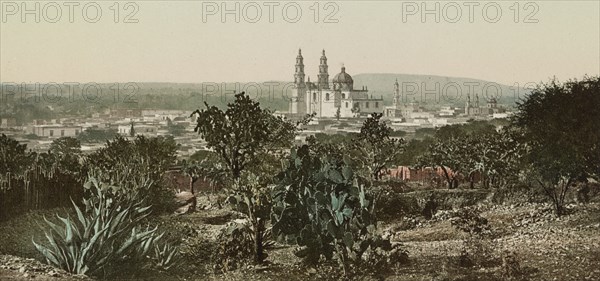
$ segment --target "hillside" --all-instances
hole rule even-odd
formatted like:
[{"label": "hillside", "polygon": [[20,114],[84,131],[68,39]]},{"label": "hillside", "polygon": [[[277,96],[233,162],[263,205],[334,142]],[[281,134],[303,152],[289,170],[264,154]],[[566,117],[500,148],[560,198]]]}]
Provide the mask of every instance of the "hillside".
[{"label": "hillside", "polygon": [[[393,86],[397,78],[402,92],[403,88],[407,93],[408,101],[414,98],[424,101],[428,104],[436,103],[443,104],[464,104],[471,85],[480,98],[481,103],[485,101],[485,97],[496,97],[501,104],[512,105],[517,101],[515,94],[517,88],[510,86],[501,84],[494,82],[470,78],[448,77],[444,76],[401,74],[379,73],[367,73],[361,74],[353,75],[355,88],[360,88],[365,84],[373,95],[383,95],[384,99],[391,103],[393,92]],[[517,90],[521,97],[527,92],[521,88]],[[460,95],[456,94],[459,92],[463,93]],[[483,93],[484,89],[488,89]]]}]

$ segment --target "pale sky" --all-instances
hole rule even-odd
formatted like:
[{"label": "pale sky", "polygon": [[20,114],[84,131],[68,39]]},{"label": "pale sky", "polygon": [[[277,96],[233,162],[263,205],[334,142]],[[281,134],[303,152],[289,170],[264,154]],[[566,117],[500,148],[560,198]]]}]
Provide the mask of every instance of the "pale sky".
[{"label": "pale sky", "polygon": [[[554,75],[562,80],[600,74],[600,1],[561,1],[519,2],[518,9],[512,1],[496,1],[497,6],[488,6],[487,18],[482,15],[485,2],[440,2],[440,23],[435,22],[435,15],[426,15],[425,22],[421,20],[421,3],[434,10],[435,1],[339,1],[325,8],[325,2],[320,2],[318,23],[314,22],[315,1],[298,1],[296,6],[287,6],[287,18],[283,16],[283,7],[287,2],[133,1],[139,10],[131,17],[139,23],[124,23],[125,17],[134,10],[135,6],[126,7],[123,1],[116,10],[113,1],[97,1],[102,14],[97,23],[86,22],[82,14],[83,1],[73,8],[73,24],[69,18],[69,5],[58,1],[62,14],[58,16],[52,2],[40,2],[40,23],[36,23],[34,14],[21,14],[21,1],[2,1],[0,28],[0,82],[183,82],[260,81],[275,80],[292,81],[297,48],[302,48],[307,75],[316,80],[321,49],[326,49],[331,77],[337,73],[343,63],[350,74],[379,73],[424,74],[476,78],[507,84],[546,81]],[[231,9],[239,2],[240,23],[235,22],[235,15],[226,15],[226,23],[221,22],[222,2]],[[295,23],[285,21],[294,19],[297,6],[303,13]],[[262,16],[253,24],[257,6],[261,8]],[[87,12],[90,19],[95,17],[94,7],[88,7]],[[469,3],[475,3],[473,16],[470,23]],[[326,16],[334,11],[331,19],[339,22],[324,23]],[[502,14],[497,22],[493,22],[497,7]],[[273,23],[269,22],[269,6],[274,10]],[[402,15],[415,7],[420,9],[413,15]],[[208,15],[209,8],[219,7],[215,15]],[[34,1],[28,1],[25,8],[34,9]],[[463,15],[455,18],[457,5]],[[114,10],[120,11],[115,24]],[[527,16],[534,23],[524,23]]]}]

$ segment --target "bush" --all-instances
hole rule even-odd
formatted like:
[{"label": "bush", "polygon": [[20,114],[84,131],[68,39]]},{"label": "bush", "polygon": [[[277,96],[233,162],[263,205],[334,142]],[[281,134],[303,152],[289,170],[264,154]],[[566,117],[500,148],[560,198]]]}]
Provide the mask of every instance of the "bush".
[{"label": "bush", "polygon": [[519,259],[515,252],[511,251],[503,253],[502,260],[501,273],[504,280],[520,280],[523,274]]},{"label": "bush", "polygon": [[[143,194],[152,195],[142,198],[145,205],[151,205],[152,211],[156,213],[173,209],[173,192],[169,190],[163,182],[165,172],[175,162],[177,145],[172,137],[161,137],[147,138],[139,135],[131,141],[119,136],[112,141],[108,141],[104,147],[94,152],[86,158],[86,166],[90,171],[90,175],[102,181],[122,189],[121,195],[130,197],[134,194]],[[141,193],[136,189],[144,189]],[[142,184],[150,181],[151,184]]]},{"label": "bush", "polygon": [[154,248],[159,267],[169,268],[173,263],[178,248],[164,245],[156,247],[163,234],[157,234],[157,228],[152,229],[141,227],[141,221],[149,215],[149,207],[142,205],[141,201],[121,201],[114,197],[113,191],[119,189],[112,186],[98,182],[91,177],[84,187],[94,195],[84,201],[85,208],[81,208],[73,203],[78,218],[73,220],[69,217],[65,218],[59,217],[65,226],[55,224],[45,219],[50,230],[44,233],[48,241],[48,246],[39,244],[33,241],[34,246],[42,253],[48,263],[75,274],[102,275],[106,272],[110,273],[116,268],[128,263],[136,263],[144,259]]},{"label": "bush", "polygon": [[457,213],[457,216],[451,219],[451,224],[457,229],[467,234],[468,236],[463,242],[463,248],[459,257],[459,265],[465,267],[476,266],[488,266],[493,264],[496,260],[494,253],[494,246],[491,229],[486,218],[481,217],[479,213],[471,209],[463,209]]},{"label": "bush", "polygon": [[254,255],[254,242],[253,233],[247,224],[233,222],[229,222],[226,226],[219,234],[217,238],[217,248],[214,254],[213,259],[215,264],[214,268],[216,272],[225,272],[236,269],[249,263]]}]

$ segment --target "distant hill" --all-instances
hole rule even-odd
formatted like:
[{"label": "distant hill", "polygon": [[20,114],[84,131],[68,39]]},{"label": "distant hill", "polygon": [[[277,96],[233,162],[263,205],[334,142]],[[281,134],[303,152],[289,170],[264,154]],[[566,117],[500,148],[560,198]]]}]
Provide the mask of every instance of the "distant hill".
[{"label": "distant hill", "polygon": [[[499,103],[511,106],[517,101],[518,97],[522,98],[530,92],[527,90],[497,83],[478,79],[427,75],[396,74],[384,73],[367,73],[353,75],[354,83],[354,87],[359,89],[364,85],[368,87],[369,92],[375,96],[383,96],[386,103],[390,103],[393,98],[393,94],[394,84],[397,79],[400,85],[400,89],[404,94],[403,99],[410,101],[414,99],[430,104],[451,104],[462,105],[465,103],[467,95],[471,88],[479,95],[480,103],[484,103],[489,98],[496,97]],[[470,97],[474,102],[474,94]]]}]

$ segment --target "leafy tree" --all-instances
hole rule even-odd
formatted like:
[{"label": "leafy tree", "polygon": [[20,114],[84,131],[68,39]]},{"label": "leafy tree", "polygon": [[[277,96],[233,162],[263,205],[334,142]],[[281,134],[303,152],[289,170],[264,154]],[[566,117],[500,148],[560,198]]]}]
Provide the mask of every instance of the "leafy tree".
[{"label": "leafy tree", "polygon": [[114,140],[108,141],[104,147],[94,152],[87,157],[85,165],[88,170],[101,181],[123,188],[127,188],[133,190],[142,185],[142,182],[149,180],[153,183],[149,191],[153,196],[148,197],[149,203],[155,208],[159,208],[166,207],[171,200],[171,194],[166,189],[163,183],[163,176],[165,171],[175,163],[177,146],[172,137],[161,137],[147,138],[141,135],[139,135],[132,140],[128,140],[121,136],[117,136]]},{"label": "leafy tree", "polygon": [[417,158],[417,167],[421,168],[424,167],[433,167],[431,168],[439,167],[442,171],[448,187],[450,189],[458,187],[458,181],[457,177],[462,169],[463,162],[461,158],[464,154],[465,149],[461,141],[456,139],[450,139],[445,141],[435,140],[435,142],[429,146],[428,152]]},{"label": "leafy tree", "polygon": [[223,167],[223,163],[216,158],[217,156],[212,154],[208,154],[208,157],[203,158],[200,160],[191,159],[189,160],[183,160],[181,163],[183,173],[190,177],[189,188],[191,193],[195,193],[193,186],[195,182],[201,179],[208,180],[213,188],[218,185],[223,186],[227,180],[227,176]]},{"label": "leafy tree", "polygon": [[417,128],[415,132],[415,138],[419,138],[433,137],[435,134],[436,130],[433,128]]},{"label": "leafy tree", "polygon": [[214,150],[225,164],[226,171],[233,180],[231,194],[228,200],[236,209],[246,215],[252,226],[251,229],[254,235],[255,263],[262,263],[266,257],[263,251],[263,234],[265,230],[265,220],[268,219],[270,208],[270,198],[267,191],[264,178],[269,178],[268,174],[261,177],[251,172],[264,163],[265,156],[290,147],[293,143],[299,124],[308,122],[307,118],[296,124],[284,120],[280,117],[274,116],[270,110],[261,108],[259,102],[253,101],[246,93],[242,92],[235,95],[234,102],[228,104],[225,110],[220,109],[205,102],[206,109],[197,110],[192,113],[198,115],[197,124],[195,129],[207,143],[208,147]]},{"label": "leafy tree", "polygon": [[170,134],[174,136],[180,136],[184,134],[185,132],[185,126],[180,124],[175,124],[168,126],[169,135]]},{"label": "leafy tree", "polygon": [[169,118],[167,116],[167,128],[170,134],[174,136],[180,136],[184,134],[185,132],[186,127],[184,125],[172,123],[174,122]]},{"label": "leafy tree", "polygon": [[411,166],[415,166],[419,163],[417,161],[420,156],[426,154],[430,145],[432,145],[434,140],[432,137],[427,137],[423,139],[412,139],[408,141],[404,150],[402,154],[399,155],[398,160],[398,164],[401,165]]},{"label": "leafy tree", "polygon": [[3,174],[9,173],[14,174],[18,174],[22,172],[24,168],[31,160],[26,150],[26,145],[20,143],[14,139],[2,134],[0,137],[0,174],[5,175]]},{"label": "leafy tree", "polygon": [[600,77],[586,77],[580,81],[570,81],[563,83],[554,80],[546,84],[539,85],[530,95],[517,105],[518,110],[511,122],[523,131],[523,139],[527,144],[529,151],[527,160],[533,170],[531,176],[540,185],[551,199],[557,216],[564,214],[565,197],[570,187],[577,182],[587,182],[589,178],[598,179],[600,172]]},{"label": "leafy tree", "polygon": [[70,137],[63,137],[53,141],[49,149],[49,154],[53,156],[56,164],[58,168],[62,171],[75,174],[79,174],[81,171],[81,167],[80,163],[83,159],[80,142],[78,139]]},{"label": "leafy tree", "polygon": [[253,161],[257,161],[256,156],[262,151],[272,151],[279,148],[291,147],[297,128],[295,124],[285,121],[280,117],[275,117],[270,110],[262,109],[259,103],[254,101],[242,91],[241,93],[235,95],[235,102],[227,104],[227,110],[222,110],[215,106],[209,106],[205,101],[206,109],[196,111],[192,114],[198,114],[198,122],[195,129],[204,139],[207,143],[224,161],[233,179],[239,179],[242,171],[248,167]]},{"label": "leafy tree", "polygon": [[382,114],[374,113],[365,120],[355,142],[355,151],[358,151],[361,156],[356,159],[364,161],[364,165],[369,169],[371,178],[375,180],[379,180],[384,170],[390,165],[397,162],[397,157],[401,154],[404,149],[405,144],[404,139],[397,139],[391,138],[392,129],[383,121],[381,120]]},{"label": "leafy tree", "polygon": [[208,150],[198,150],[190,156],[190,160],[199,161],[203,160],[203,159],[207,158],[220,157],[215,152]]},{"label": "leafy tree", "polygon": [[106,130],[94,128],[89,128],[81,132],[76,138],[83,142],[104,142],[110,140],[114,138],[118,135],[115,129]]},{"label": "leafy tree", "polygon": [[438,128],[435,132],[435,137],[439,139],[448,139],[468,136],[469,135],[480,135],[488,133],[492,133],[496,131],[494,126],[488,121],[476,121],[472,120],[465,124],[457,124],[445,126]]}]

